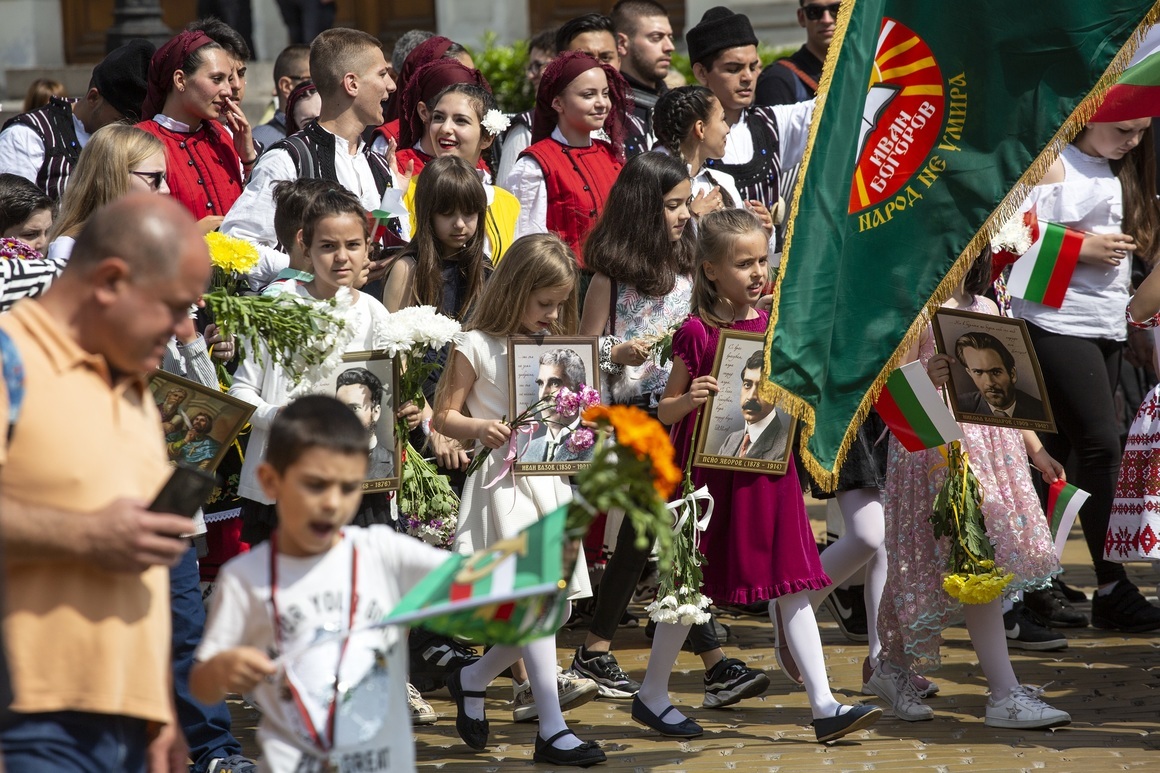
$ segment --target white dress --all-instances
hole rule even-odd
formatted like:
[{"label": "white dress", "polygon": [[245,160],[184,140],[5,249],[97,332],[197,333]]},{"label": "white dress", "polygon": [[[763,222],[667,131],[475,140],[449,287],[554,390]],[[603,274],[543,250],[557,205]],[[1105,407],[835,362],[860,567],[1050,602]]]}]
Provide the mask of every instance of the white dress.
[{"label": "white dress", "polygon": [[[462,494],[454,550],[462,554],[469,554],[503,539],[514,537],[518,532],[572,499],[571,489],[563,476],[517,476],[510,472],[490,489],[485,489],[501,468],[506,448],[492,450],[476,473],[466,480]],[[455,349],[464,355],[476,374],[476,382],[466,398],[464,412],[477,419],[500,419],[509,414],[508,340],[478,331],[467,331],[457,338]],[[582,550],[568,587],[569,599],[587,598],[593,594]]]}]

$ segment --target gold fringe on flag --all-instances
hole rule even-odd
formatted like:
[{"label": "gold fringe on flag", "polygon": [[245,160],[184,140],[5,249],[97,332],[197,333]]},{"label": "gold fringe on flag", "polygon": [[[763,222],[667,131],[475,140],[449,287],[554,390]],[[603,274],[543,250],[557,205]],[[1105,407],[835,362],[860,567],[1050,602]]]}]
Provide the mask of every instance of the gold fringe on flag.
[{"label": "gold fringe on flag", "polygon": [[837,60],[858,0],[848,0],[842,4],[824,66],[800,171],[796,182],[781,267],[773,293],[773,303],[765,339],[765,370],[760,392],[763,399],[777,404],[801,421],[799,456],[814,481],[827,492],[836,488],[840,471],[858,428],[865,420],[891,373],[901,365],[903,359],[917,343],[930,318],[958,287],[977,255],[1016,212],[1033,188],[1096,112],[1110,88],[1117,82],[1150,29],[1160,18],[1160,0],[1156,2],[1124,44],[1091,90],[1064,122],[963,250],[918,315],[860,403],[844,434],[832,469],[826,469],[806,445],[816,429],[815,409],[801,397],[768,380],[771,371],[770,352],[778,317],[781,286],[786,274],[800,199]]}]

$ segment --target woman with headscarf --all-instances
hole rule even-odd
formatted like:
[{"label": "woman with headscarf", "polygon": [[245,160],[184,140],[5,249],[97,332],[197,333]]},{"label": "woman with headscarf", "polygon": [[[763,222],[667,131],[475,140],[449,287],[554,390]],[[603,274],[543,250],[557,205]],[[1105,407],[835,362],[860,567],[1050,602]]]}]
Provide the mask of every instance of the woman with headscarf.
[{"label": "woman with headscarf", "polygon": [[[522,153],[509,177],[500,183],[520,200],[521,212],[516,228],[516,238],[531,233],[556,232],[572,249],[582,269],[581,245],[604,207],[605,200],[622,167],[624,159],[623,146],[625,116],[632,111],[627,86],[617,70],[583,52],[565,52],[547,66],[539,87],[533,116],[532,145]],[[594,133],[602,131],[608,140],[593,138]]]},{"label": "woman with headscarf", "polygon": [[[496,264],[513,241],[520,205],[511,193],[493,185],[488,165],[483,157],[507,121],[499,111],[485,77],[477,70],[469,69],[452,59],[438,59],[419,69],[401,96],[401,108],[407,119],[400,124],[400,148],[395,154],[401,168],[412,165],[415,177],[436,157],[457,156],[478,170],[487,198],[485,254]],[[414,223],[416,189],[413,184],[404,196],[404,201]]]},{"label": "woman with headscarf", "polygon": [[461,45],[441,36],[434,36],[415,47],[406,58],[395,82],[396,89],[394,94],[390,95],[384,106],[384,124],[374,128],[366,138],[376,152],[386,155],[390,140],[399,141],[400,118],[406,115],[400,102],[402,94],[420,68],[430,63],[444,58],[458,61],[461,65],[474,70],[474,63],[468,51]]},{"label": "woman with headscarf", "polygon": [[[240,106],[233,100],[230,80],[233,64],[225,50],[202,32],[183,31],[156,51],[150,65],[147,94],[141,115],[153,116],[137,125],[162,141],[166,148],[168,182],[172,196],[184,205],[198,218],[216,227],[240,194],[246,177],[257,157],[249,124]],[[224,128],[218,121],[224,117]]]}]

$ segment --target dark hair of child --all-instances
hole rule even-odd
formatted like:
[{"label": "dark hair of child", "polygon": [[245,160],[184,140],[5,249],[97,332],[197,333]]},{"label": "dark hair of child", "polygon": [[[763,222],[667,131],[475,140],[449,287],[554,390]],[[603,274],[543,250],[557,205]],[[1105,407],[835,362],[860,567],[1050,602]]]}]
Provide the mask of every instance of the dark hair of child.
[{"label": "dark hair of child", "polygon": [[[458,319],[473,307],[482,292],[486,275],[492,266],[485,254],[487,197],[477,172],[464,160],[455,156],[444,156],[426,165],[416,181],[414,235],[404,254],[415,260],[412,302],[417,305],[428,305]],[[473,215],[477,218],[476,232],[461,249],[451,253],[436,237],[434,222],[435,215],[449,215],[457,212]],[[444,308],[445,286],[443,267],[445,260],[456,260],[463,291],[459,295],[459,309]]]},{"label": "dark hair of child", "polygon": [[337,186],[326,190],[321,190],[306,206],[301,225],[303,242],[308,248],[311,244],[318,222],[325,218],[350,214],[354,216],[363,224],[364,237],[370,238],[371,225],[366,211],[357,197],[346,189]]},{"label": "dark hair of child", "polygon": [[319,448],[345,455],[356,455],[366,459],[369,442],[368,432],[354,412],[333,397],[326,395],[308,395],[295,400],[280,410],[271,427],[265,460],[281,475],[312,448]]},{"label": "dark hair of child", "polygon": [[288,253],[297,236],[298,231],[303,228],[305,213],[310,204],[322,191],[340,189],[340,183],[320,178],[302,178],[277,182],[272,190],[275,204],[274,228],[279,244]]},{"label": "dark hair of child", "polygon": [[647,152],[636,156],[628,161],[610,190],[604,212],[585,241],[584,250],[586,268],[636,288],[642,294],[653,297],[663,296],[673,291],[677,276],[691,273],[695,255],[695,236],[693,227],[687,227],[680,241],[672,242],[664,219],[665,195],[679,184],[689,179],[686,164],[678,158],[659,153]]}]

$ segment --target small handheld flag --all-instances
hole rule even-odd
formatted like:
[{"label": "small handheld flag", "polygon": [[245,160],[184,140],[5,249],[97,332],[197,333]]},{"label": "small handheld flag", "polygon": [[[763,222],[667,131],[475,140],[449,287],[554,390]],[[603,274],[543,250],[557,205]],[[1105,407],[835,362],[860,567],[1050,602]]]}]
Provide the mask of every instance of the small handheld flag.
[{"label": "small handheld flag", "polygon": [[888,378],[876,404],[877,410],[890,429],[908,451],[913,452],[936,447],[963,438],[962,430],[932,384],[921,362],[912,362],[892,372]]},{"label": "small handheld flag", "polygon": [[1062,559],[1063,548],[1079,511],[1091,494],[1061,480],[1058,480],[1050,485],[1046,509],[1057,557]]},{"label": "small handheld flag", "polygon": [[1039,237],[1027,252],[1013,264],[1006,286],[1012,296],[1056,308],[1060,308],[1077,263],[1084,236],[1082,232],[1059,224],[1039,221]]},{"label": "small handheld flag", "polygon": [[382,622],[404,625],[422,620],[425,628],[440,633],[463,636],[487,643],[520,644],[553,632],[559,624],[565,598],[564,589],[572,568],[564,557],[566,506],[557,509],[510,539],[498,542],[470,556],[454,554],[411,589]]}]

